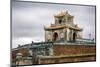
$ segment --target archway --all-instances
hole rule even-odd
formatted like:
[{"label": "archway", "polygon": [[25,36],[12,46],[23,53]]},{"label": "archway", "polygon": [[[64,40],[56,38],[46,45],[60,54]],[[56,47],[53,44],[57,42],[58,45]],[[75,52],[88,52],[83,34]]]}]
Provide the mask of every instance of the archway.
[{"label": "archway", "polygon": [[53,41],[57,41],[58,35],[58,33],[56,31],[53,35]]},{"label": "archway", "polygon": [[76,33],[74,31],[73,36],[73,40],[75,43],[76,39]]}]

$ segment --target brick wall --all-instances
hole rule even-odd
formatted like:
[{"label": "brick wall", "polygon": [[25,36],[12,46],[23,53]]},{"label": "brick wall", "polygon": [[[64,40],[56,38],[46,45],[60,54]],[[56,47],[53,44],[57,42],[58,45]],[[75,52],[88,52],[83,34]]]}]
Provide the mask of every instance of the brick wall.
[{"label": "brick wall", "polygon": [[[40,60],[40,64],[49,64],[62,63],[67,63],[80,62],[94,61],[96,61],[96,54],[95,56],[96,50],[96,46],[94,45],[67,45],[69,44],[65,45],[61,45],[57,44],[55,46],[55,43],[53,47],[54,51],[54,55],[57,56],[61,56],[56,58],[55,57],[49,58],[44,58]],[[63,57],[61,57],[65,55],[73,55],[68,57],[67,56]],[[84,54],[94,54],[92,55],[84,55]],[[79,55],[79,56],[72,56],[74,55]],[[83,55],[80,55],[78,54],[83,54]]]},{"label": "brick wall", "polygon": [[59,45],[54,45],[53,50],[54,48],[54,55],[61,55],[74,54],[81,54],[92,53],[96,53],[96,46],[84,45],[62,45],[64,46],[57,44]]},{"label": "brick wall", "polygon": [[96,61],[96,56],[94,55],[90,55],[92,56],[84,56],[72,57],[67,57],[55,58],[44,58],[40,60],[40,64],[54,64],[57,63],[55,64],[60,63],[67,63],[80,62],[92,61]]},{"label": "brick wall", "polygon": [[[55,56],[64,55],[69,55],[82,54],[96,53],[96,46],[90,45],[67,45],[69,44],[65,45],[61,45],[57,44],[55,45],[54,43],[53,48],[54,54]],[[51,58],[46,58],[40,59],[40,62],[38,63],[42,64],[46,64],[59,63],[71,62],[75,62],[88,61],[95,61],[96,60],[96,56],[94,54],[93,56],[89,56],[75,57],[67,57],[53,58],[55,57]],[[12,58],[13,60],[16,56],[16,52],[19,52],[23,54],[23,56],[28,56],[29,54],[27,49],[23,48],[17,51],[12,51]]]}]

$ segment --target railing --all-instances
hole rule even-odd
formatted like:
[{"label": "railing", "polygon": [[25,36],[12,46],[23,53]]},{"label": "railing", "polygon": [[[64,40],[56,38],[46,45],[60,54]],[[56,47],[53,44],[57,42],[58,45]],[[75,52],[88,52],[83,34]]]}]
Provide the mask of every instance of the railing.
[{"label": "railing", "polygon": [[82,45],[80,44],[85,45],[91,45],[89,44],[93,45],[97,44],[92,40],[84,40],[80,39],[82,40],[69,41],[63,40],[56,41],[53,43],[65,44],[73,44]]},{"label": "railing", "polygon": [[48,46],[48,47],[53,45],[53,42],[51,41],[47,42],[39,42],[37,43],[33,42],[29,44],[21,45],[16,48],[12,49],[15,50],[22,48],[36,48],[41,47]]},{"label": "railing", "polygon": [[53,45],[53,43],[57,43],[70,44],[81,44],[86,45],[84,44],[88,45],[91,44],[95,45],[96,44],[93,40],[87,39],[78,39],[75,41],[68,41],[64,40],[54,41],[43,42],[39,42],[37,43],[33,42],[29,44],[21,45],[18,47],[13,49],[13,50],[17,50],[21,48],[35,48],[47,46],[48,47]]}]

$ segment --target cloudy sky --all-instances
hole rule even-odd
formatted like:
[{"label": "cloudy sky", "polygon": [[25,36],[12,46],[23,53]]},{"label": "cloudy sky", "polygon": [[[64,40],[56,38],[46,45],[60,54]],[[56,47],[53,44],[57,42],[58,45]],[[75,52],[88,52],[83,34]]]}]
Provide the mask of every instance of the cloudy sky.
[{"label": "cloudy sky", "polygon": [[82,6],[77,5],[59,4],[51,4],[41,3],[27,2],[13,1],[12,4],[12,48],[14,48],[18,46],[18,44],[22,45],[27,43],[31,43],[31,41],[38,42],[46,40],[44,38],[44,34],[45,36],[44,31],[44,26],[49,26],[49,25],[54,23],[54,18],[53,16],[59,12],[63,10],[68,10],[68,11],[71,15],[75,16],[74,21],[74,23],[79,25],[82,29],[83,27],[83,37],[85,38],[89,38],[89,33],[91,33],[91,38],[94,38],[95,36],[95,7],[93,6],[84,6],[80,5]]}]

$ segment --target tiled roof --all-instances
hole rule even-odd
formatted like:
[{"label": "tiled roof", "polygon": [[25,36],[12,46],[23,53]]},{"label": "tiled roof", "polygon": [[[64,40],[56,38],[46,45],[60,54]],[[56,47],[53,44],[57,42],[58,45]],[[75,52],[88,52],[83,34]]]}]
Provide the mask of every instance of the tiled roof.
[{"label": "tiled roof", "polygon": [[45,30],[50,30],[55,29],[68,28],[80,31],[82,31],[82,29],[77,26],[77,27],[70,25],[54,25],[56,26],[45,27]]},{"label": "tiled roof", "polygon": [[62,11],[56,15],[54,16],[57,17],[61,17],[66,15],[70,17],[74,17],[72,16],[67,12],[69,11]]}]

